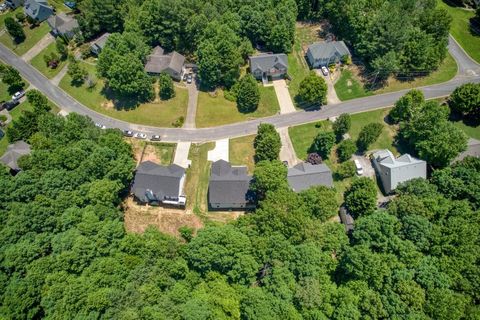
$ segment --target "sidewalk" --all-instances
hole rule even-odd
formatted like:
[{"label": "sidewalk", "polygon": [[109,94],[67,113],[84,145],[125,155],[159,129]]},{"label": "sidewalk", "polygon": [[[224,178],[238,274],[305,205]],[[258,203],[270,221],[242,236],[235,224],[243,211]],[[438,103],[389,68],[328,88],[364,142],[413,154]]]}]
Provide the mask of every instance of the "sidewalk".
[{"label": "sidewalk", "polygon": [[27,52],[21,57],[23,60],[27,62],[34,58],[37,55],[44,49],[49,45],[55,41],[55,38],[49,33],[48,33]]}]

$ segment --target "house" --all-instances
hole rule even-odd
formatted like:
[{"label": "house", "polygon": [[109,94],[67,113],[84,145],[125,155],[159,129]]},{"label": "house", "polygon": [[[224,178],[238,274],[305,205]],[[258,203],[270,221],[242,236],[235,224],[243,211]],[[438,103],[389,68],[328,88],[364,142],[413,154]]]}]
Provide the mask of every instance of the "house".
[{"label": "house", "polygon": [[208,201],[211,209],[246,209],[255,208],[255,194],[250,190],[251,176],[247,174],[247,168],[244,166],[232,167],[230,163],[224,160],[218,160],[212,164],[208,193]]},{"label": "house", "polygon": [[10,168],[13,173],[18,173],[21,169],[18,164],[18,160],[23,156],[31,153],[30,145],[23,141],[18,141],[9,145],[4,155],[0,158],[0,162],[6,166]]},{"label": "house", "polygon": [[51,29],[53,34],[56,36],[60,36],[69,39],[73,38],[76,33],[79,32],[79,25],[77,20],[73,16],[62,13],[58,13],[60,14],[50,16],[47,20],[47,22]]},{"label": "house", "polygon": [[184,194],[185,169],[179,166],[174,164],[167,166],[162,166],[150,161],[140,163],[136,171],[134,181],[132,187],[132,192],[137,200],[141,203],[147,203],[153,205],[167,204],[181,206],[185,206],[186,202],[186,198]]},{"label": "house", "polygon": [[168,54],[164,54],[164,49],[158,46],[153,49],[152,54],[147,57],[147,61],[145,67],[145,71],[150,74],[154,75],[158,75],[162,72],[169,74],[174,80],[181,81],[182,75],[184,69],[185,57],[182,55],[174,51]]},{"label": "house", "polygon": [[92,53],[98,56],[105,46],[106,42],[110,35],[110,33],[105,33],[100,36],[100,37],[93,41],[93,42],[90,47]]},{"label": "house", "polygon": [[422,160],[413,157],[408,154],[404,154],[396,159],[392,153],[386,149],[373,153],[372,158],[373,165],[376,171],[377,175],[380,179],[382,183],[384,191],[387,194],[391,193],[401,183],[417,178],[426,178],[426,162]]},{"label": "house", "polygon": [[347,234],[352,232],[354,229],[354,221],[353,217],[347,210],[343,205],[341,208],[340,206],[339,214],[341,222],[345,225],[345,230]]},{"label": "house", "polygon": [[313,165],[309,163],[305,162],[297,165],[293,167],[288,169],[287,179],[289,184],[291,188],[294,192],[300,192],[315,186],[320,186],[333,187],[333,183],[332,172],[325,164],[321,164]]},{"label": "house", "polygon": [[276,79],[280,79],[285,77],[287,73],[288,69],[288,60],[286,54],[259,54],[261,55],[249,56],[249,65],[251,74],[258,80],[266,80],[269,78]]},{"label": "house", "polygon": [[480,157],[480,141],[472,138],[470,138],[467,143],[467,150],[459,154],[452,162],[452,163],[463,160],[465,157],[469,156],[476,157]]},{"label": "house", "polygon": [[7,6],[8,6],[13,10],[19,7],[24,5],[24,0],[6,0],[5,2]]},{"label": "house", "polygon": [[26,0],[24,10],[26,15],[32,19],[38,22],[41,22],[47,19],[52,15],[53,15],[53,7],[49,6],[47,2],[47,0]]},{"label": "house", "polygon": [[314,43],[308,46],[307,53],[307,58],[312,68],[319,68],[323,66],[327,67],[331,64],[340,62],[344,56],[351,56],[349,49],[347,47],[343,41],[331,41],[329,42],[320,42]]}]

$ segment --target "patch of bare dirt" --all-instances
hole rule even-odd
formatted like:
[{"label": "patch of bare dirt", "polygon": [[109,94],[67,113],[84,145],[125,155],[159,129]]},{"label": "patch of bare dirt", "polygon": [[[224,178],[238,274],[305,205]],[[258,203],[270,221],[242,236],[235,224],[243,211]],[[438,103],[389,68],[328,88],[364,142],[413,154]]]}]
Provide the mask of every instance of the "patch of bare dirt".
[{"label": "patch of bare dirt", "polygon": [[160,159],[157,154],[157,150],[156,150],[155,146],[148,144],[144,147],[143,155],[140,161],[142,162],[149,161],[160,164],[161,163]]},{"label": "patch of bare dirt", "polygon": [[104,108],[107,109],[114,109],[115,107],[114,103],[112,102],[114,101],[108,100],[104,102],[100,105]]},{"label": "patch of bare dirt", "polygon": [[127,232],[142,233],[150,226],[154,226],[162,232],[173,236],[180,237],[178,230],[180,227],[185,226],[192,228],[195,234],[199,229],[203,228],[203,224],[200,218],[193,214],[187,214],[186,210],[166,207],[154,207],[146,205],[139,205],[134,201],[132,197],[128,197],[123,204],[125,217],[124,218],[125,228]]}]

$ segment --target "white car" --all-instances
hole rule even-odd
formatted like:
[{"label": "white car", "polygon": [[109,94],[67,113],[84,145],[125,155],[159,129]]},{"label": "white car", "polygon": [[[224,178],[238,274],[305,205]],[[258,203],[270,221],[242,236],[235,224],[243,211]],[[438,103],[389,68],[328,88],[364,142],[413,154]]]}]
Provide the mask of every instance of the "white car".
[{"label": "white car", "polygon": [[17,101],[25,95],[25,91],[22,90],[17,92],[12,96],[12,100]]},{"label": "white car", "polygon": [[148,136],[144,133],[135,133],[134,136],[134,138],[141,139],[146,139],[147,137]]},{"label": "white car", "polygon": [[321,69],[324,76],[328,76],[329,72],[329,70],[324,66],[323,65]]},{"label": "white car", "polygon": [[355,159],[354,162],[355,164],[357,176],[358,175],[360,176],[363,175],[363,169],[360,162],[358,161],[360,160]]},{"label": "white car", "polygon": [[95,123],[95,126],[101,129],[106,129],[106,126],[98,123]]},{"label": "white car", "polygon": [[6,11],[8,8],[7,4],[6,3],[2,3],[1,5],[0,3],[0,12]]}]

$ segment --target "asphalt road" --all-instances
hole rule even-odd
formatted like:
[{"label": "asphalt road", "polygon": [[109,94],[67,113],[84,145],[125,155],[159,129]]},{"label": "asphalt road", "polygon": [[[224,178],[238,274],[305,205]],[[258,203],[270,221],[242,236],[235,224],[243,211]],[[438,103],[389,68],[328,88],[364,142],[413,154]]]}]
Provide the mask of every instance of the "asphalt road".
[{"label": "asphalt road", "polygon": [[[259,123],[268,122],[279,128],[317,121],[340,115],[342,113],[356,113],[392,106],[401,96],[405,94],[408,90],[356,99],[337,104],[327,105],[316,111],[301,111],[233,124],[215,127],[198,129],[190,128],[161,128],[132,124],[105,116],[94,111],[81,104],[61,89],[52,83],[33,67],[24,61],[0,43],[0,60],[15,67],[26,80],[34,87],[43,93],[63,110],[89,116],[92,120],[109,128],[118,128],[122,130],[129,130],[143,132],[149,135],[157,134],[162,136],[162,140],[170,142],[185,141],[197,142],[210,141],[247,135],[255,134]],[[449,95],[459,85],[470,82],[480,83],[480,65],[473,61],[450,36],[449,45],[449,51],[457,62],[459,70],[455,78],[445,83],[418,88],[422,91],[427,99],[444,97]]]}]

